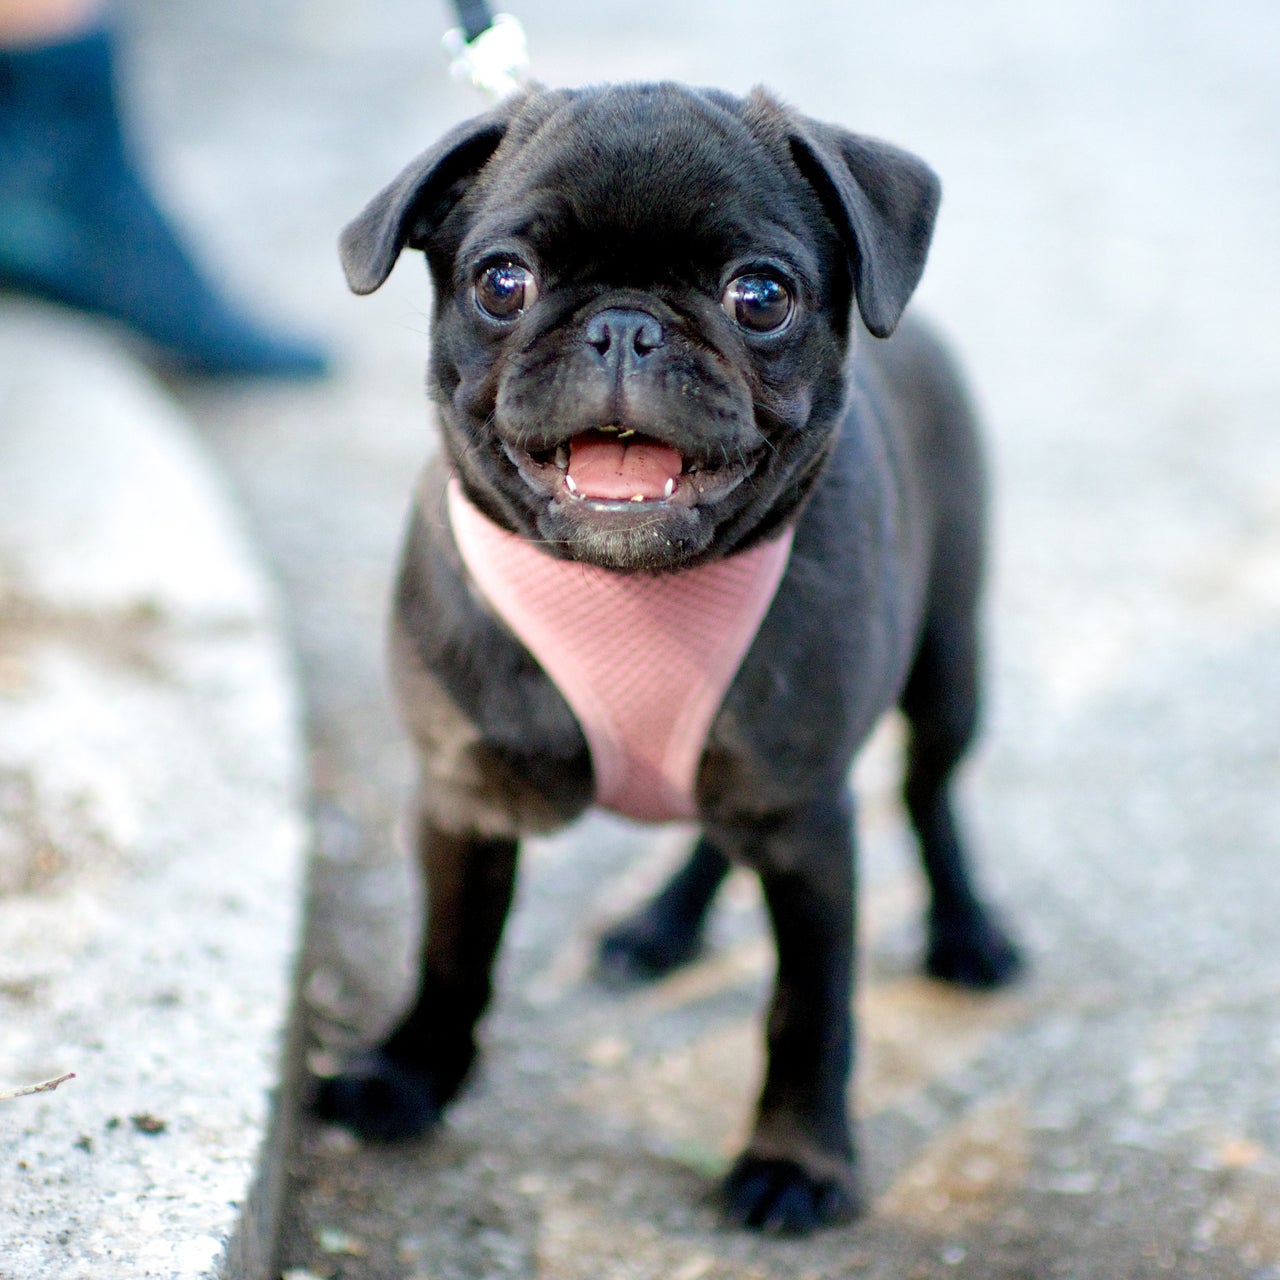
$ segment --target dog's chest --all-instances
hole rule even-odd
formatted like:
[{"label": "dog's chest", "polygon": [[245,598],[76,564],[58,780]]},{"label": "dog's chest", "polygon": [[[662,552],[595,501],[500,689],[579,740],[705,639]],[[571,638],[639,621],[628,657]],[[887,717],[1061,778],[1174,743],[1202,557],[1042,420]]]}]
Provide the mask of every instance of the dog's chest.
[{"label": "dog's chest", "polygon": [[598,805],[644,822],[695,817],[695,777],[710,725],[767,612],[790,558],[791,531],[745,552],[685,571],[662,575],[622,574],[554,557],[492,523],[468,502],[455,481],[448,488],[449,517],[460,554],[479,591],[557,686],[578,719],[591,751]]}]

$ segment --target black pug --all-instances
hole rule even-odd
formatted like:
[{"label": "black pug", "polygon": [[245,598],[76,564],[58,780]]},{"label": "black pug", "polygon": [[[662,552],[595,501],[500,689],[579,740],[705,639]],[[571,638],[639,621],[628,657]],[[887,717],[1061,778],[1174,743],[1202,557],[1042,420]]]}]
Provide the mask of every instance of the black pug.
[{"label": "black pug", "polygon": [[406,246],[424,252],[435,288],[429,379],[445,447],[420,487],[400,573],[391,647],[402,708],[422,760],[416,819],[428,914],[418,997],[388,1038],[320,1087],[319,1110],[371,1138],[397,1138],[427,1131],[467,1077],[512,889],[520,836],[560,828],[596,802],[648,820],[695,816],[703,833],[689,861],[654,901],[603,939],[600,962],[613,975],[658,976],[695,953],[708,907],[733,861],[758,874],[777,943],[777,977],[767,1021],[767,1064],[752,1137],[724,1185],[731,1222],[790,1233],[850,1217],[858,1203],[848,1108],[854,956],[854,838],[848,778],[852,756],[895,701],[911,726],[904,796],[930,882],[927,972],[970,987],[996,987],[1018,969],[1017,951],[974,890],[948,798],[948,781],[973,735],[979,700],[976,618],[983,558],[983,478],[971,413],[946,356],[924,329],[898,321],[922,272],[940,194],[935,174],[909,153],[797,114],[759,90],[746,98],[666,84],[529,92],[452,132],[416,160],[344,231],[341,258],[356,293],[377,290]]}]

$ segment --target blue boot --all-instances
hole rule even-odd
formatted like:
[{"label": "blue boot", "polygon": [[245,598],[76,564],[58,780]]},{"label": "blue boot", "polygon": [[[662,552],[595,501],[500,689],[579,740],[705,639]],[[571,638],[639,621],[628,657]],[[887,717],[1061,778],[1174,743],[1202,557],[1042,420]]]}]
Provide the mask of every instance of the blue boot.
[{"label": "blue boot", "polygon": [[326,354],[311,343],[268,332],[229,304],[201,275],[140,180],[122,133],[113,90],[111,40],[105,31],[61,44],[0,50],[0,287],[42,297],[117,320],[153,345],[159,363],[176,372],[215,376],[315,377],[327,372]]}]

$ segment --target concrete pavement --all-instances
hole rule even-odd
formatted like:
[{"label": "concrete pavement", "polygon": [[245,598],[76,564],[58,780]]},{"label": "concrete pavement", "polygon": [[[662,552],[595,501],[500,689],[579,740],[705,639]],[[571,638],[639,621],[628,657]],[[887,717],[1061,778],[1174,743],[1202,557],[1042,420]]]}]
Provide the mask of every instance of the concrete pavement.
[{"label": "concrete pavement", "polygon": [[183,416],[127,352],[93,325],[47,308],[4,301],[0,317],[0,1090],[75,1073],[56,1090],[0,1102],[0,1275],[7,1280],[262,1278],[272,1265],[292,1107],[289,1093],[293,980],[300,929],[306,830],[300,726],[292,665],[274,592],[251,550],[219,474]]}]

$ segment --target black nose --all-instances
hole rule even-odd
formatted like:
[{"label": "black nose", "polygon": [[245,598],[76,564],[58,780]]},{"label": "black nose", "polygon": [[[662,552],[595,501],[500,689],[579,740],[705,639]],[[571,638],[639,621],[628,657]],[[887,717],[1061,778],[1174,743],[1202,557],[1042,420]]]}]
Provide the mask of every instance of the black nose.
[{"label": "black nose", "polygon": [[634,359],[643,359],[664,345],[664,334],[662,326],[654,317],[643,311],[618,308],[604,311],[592,318],[584,331],[584,340],[610,363],[620,362],[625,365]]}]

